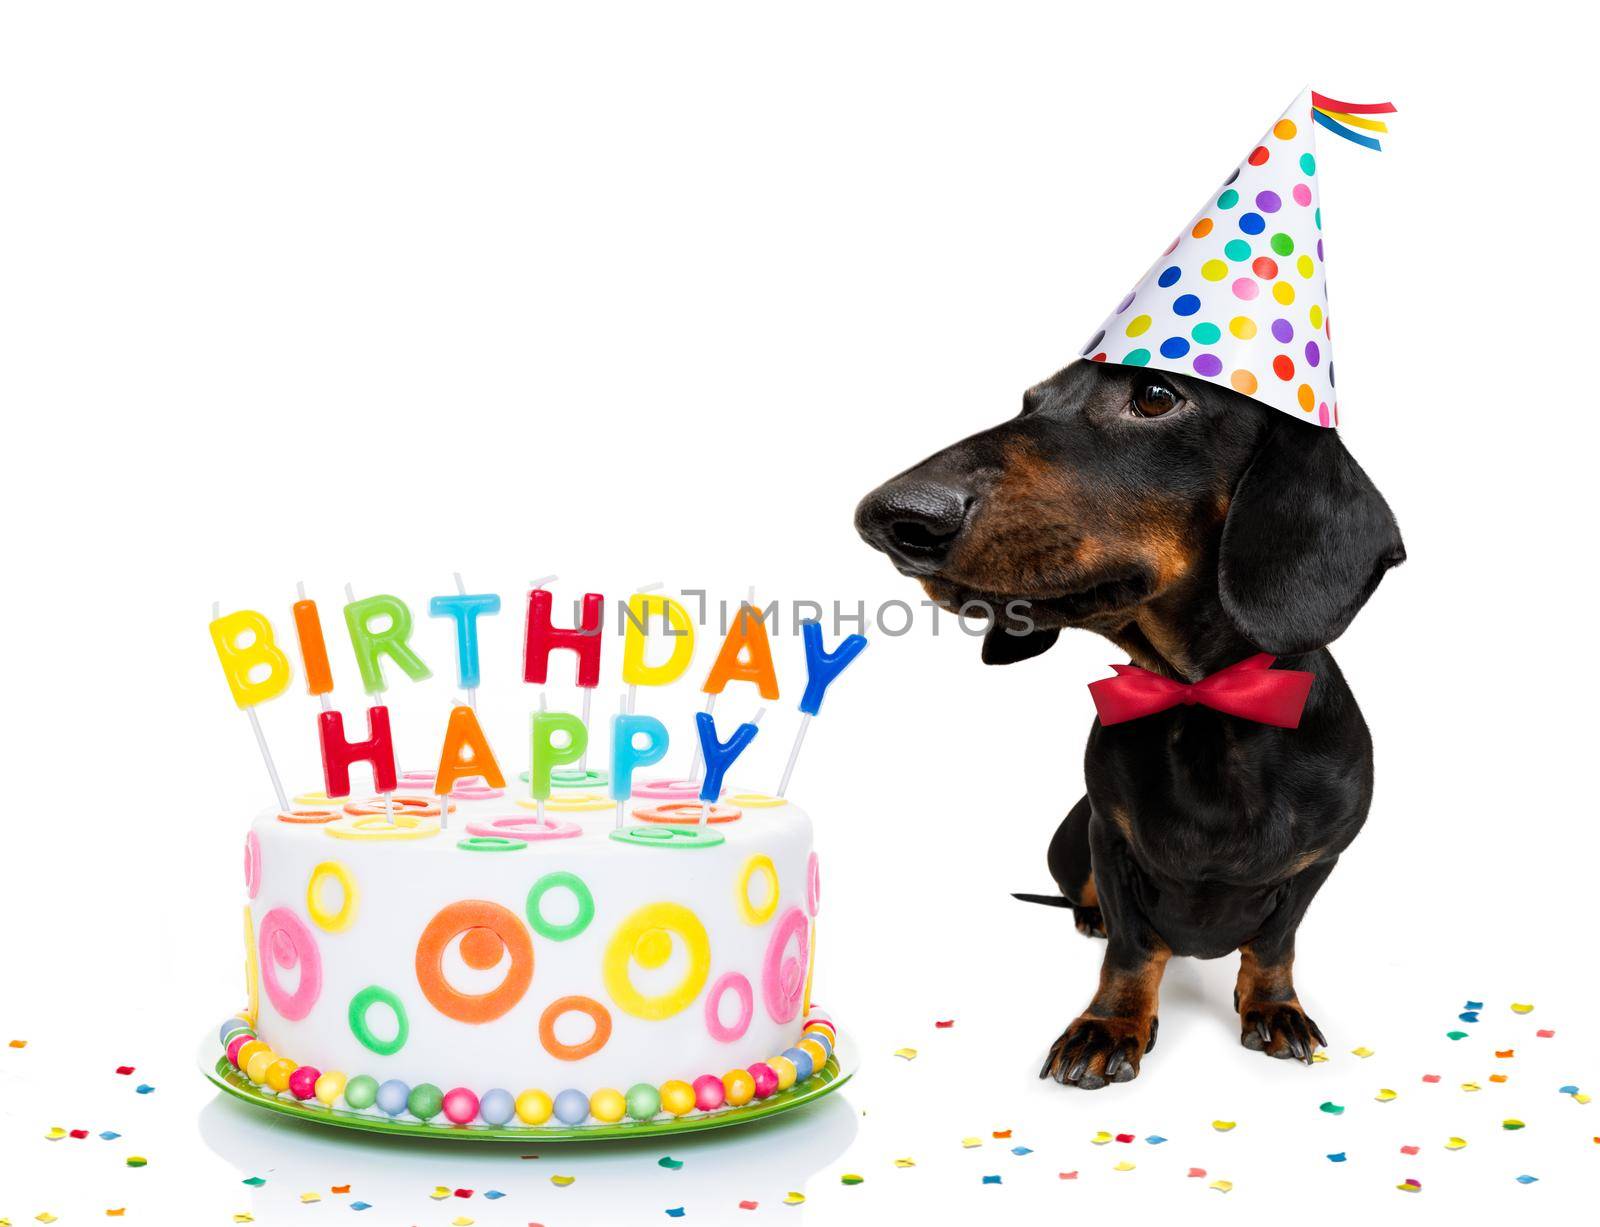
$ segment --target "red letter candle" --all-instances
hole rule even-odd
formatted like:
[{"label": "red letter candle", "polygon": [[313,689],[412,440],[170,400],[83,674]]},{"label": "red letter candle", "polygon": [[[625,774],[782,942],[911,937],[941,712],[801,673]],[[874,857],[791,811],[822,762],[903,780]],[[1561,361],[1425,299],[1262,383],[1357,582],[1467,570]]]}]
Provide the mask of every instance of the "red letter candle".
[{"label": "red letter candle", "polygon": [[342,714],[336,710],[321,711],[318,716],[319,729],[326,793],[329,798],[347,797],[350,793],[349,768],[353,762],[366,762],[371,766],[376,792],[388,794],[396,789],[396,772],[387,707],[375,704],[368,711],[368,739],[360,742],[347,742],[344,735]]},{"label": "red letter candle", "polygon": [[536,588],[529,592],[526,624],[524,678],[530,684],[545,685],[548,677],[548,660],[551,652],[560,649],[573,651],[578,657],[576,681],[578,686],[590,690],[598,685],[602,643],[603,596],[590,592],[583,597],[581,625],[577,628],[557,628],[552,625],[551,614],[553,595],[547,588]]}]

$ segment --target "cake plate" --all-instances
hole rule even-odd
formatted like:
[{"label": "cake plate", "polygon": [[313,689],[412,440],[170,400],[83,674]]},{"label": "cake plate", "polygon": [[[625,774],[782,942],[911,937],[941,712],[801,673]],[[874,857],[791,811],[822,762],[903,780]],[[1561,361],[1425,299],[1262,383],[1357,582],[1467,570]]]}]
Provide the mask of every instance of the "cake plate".
[{"label": "cake plate", "polygon": [[647,1121],[593,1122],[575,1126],[559,1124],[513,1127],[482,1124],[457,1125],[441,1119],[429,1123],[411,1118],[390,1118],[380,1113],[325,1105],[313,1099],[304,1101],[260,1087],[230,1063],[212,1034],[203,1041],[196,1057],[202,1073],[217,1088],[256,1107],[308,1122],[372,1133],[460,1141],[539,1143],[558,1141],[624,1140],[684,1134],[759,1121],[811,1103],[844,1085],[857,1071],[860,1061],[850,1040],[840,1038],[823,1069],[801,1083],[761,1100],[708,1112],[695,1111],[683,1117],[660,1117]]}]

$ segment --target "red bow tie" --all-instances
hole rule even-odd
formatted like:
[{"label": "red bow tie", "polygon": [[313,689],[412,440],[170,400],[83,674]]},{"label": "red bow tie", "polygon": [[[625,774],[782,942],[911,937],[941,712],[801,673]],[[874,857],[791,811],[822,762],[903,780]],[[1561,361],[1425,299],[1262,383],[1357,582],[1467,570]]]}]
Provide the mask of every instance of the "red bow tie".
[{"label": "red bow tie", "polygon": [[1155,714],[1180,705],[1198,704],[1226,714],[1277,727],[1297,729],[1315,675],[1305,671],[1271,670],[1275,657],[1261,653],[1230,666],[1192,684],[1177,682],[1133,665],[1112,665],[1117,676],[1088,684],[1102,725],[1111,725]]}]

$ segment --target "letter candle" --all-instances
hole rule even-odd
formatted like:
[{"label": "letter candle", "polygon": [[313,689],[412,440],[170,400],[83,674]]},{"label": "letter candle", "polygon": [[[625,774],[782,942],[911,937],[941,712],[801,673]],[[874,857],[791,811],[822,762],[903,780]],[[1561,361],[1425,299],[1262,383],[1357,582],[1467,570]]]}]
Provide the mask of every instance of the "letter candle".
[{"label": "letter candle", "polygon": [[[529,775],[530,793],[535,801],[538,819],[544,821],[544,803],[552,793],[552,775],[555,767],[575,762],[585,753],[588,739],[586,727],[571,713],[545,711],[545,697],[541,693],[539,710],[532,718],[531,765]],[[566,745],[556,745],[557,735],[566,735]]]},{"label": "letter candle", "polygon": [[784,797],[811,719],[818,714],[825,692],[832,683],[867,645],[867,639],[858,633],[847,636],[832,654],[824,651],[820,621],[802,622],[808,677],[807,685],[799,705],[803,714],[777,793],[778,797]]},{"label": "letter candle", "polygon": [[[582,599],[581,614],[577,626],[569,628],[554,627],[552,619],[553,594],[540,584],[529,592],[525,634],[524,681],[542,686],[548,681],[549,657],[554,650],[571,650],[577,657],[576,682],[582,693],[582,721],[586,729],[590,720],[592,691],[598,685],[603,641],[603,595],[587,592]],[[587,772],[587,749],[579,758],[579,772]]]},{"label": "letter candle", "polygon": [[[623,830],[625,802],[631,797],[632,777],[636,769],[658,763],[667,753],[670,742],[667,730],[660,720],[652,716],[635,715],[627,711],[627,698],[625,692],[621,700],[621,711],[612,720],[610,779],[610,793],[616,804],[616,830]],[[635,738],[648,737],[648,744],[642,749],[635,744]]]},{"label": "letter candle", "polygon": [[[281,812],[290,812],[290,805],[255,710],[257,704],[279,696],[289,685],[292,673],[288,658],[275,644],[270,623],[262,614],[247,609],[222,616],[219,603],[213,602],[210,634],[234,702],[246,713],[269,776]],[[268,675],[254,682],[250,675],[264,664]],[[251,637],[242,645],[239,639],[247,634]]]},{"label": "letter candle", "polygon": [[430,599],[429,614],[433,617],[449,617],[456,623],[458,682],[467,694],[469,708],[476,708],[476,691],[481,682],[481,673],[477,622],[478,616],[498,614],[501,604],[499,596],[492,594],[467,594],[460,572],[453,574],[457,594],[435,596]]},{"label": "letter candle", "polygon": [[303,580],[296,583],[297,599],[292,608],[303,664],[306,671],[308,692],[318,698],[322,711],[330,710],[330,701],[328,695],[333,685],[324,636],[316,603],[306,597]]},{"label": "letter candle", "polygon": [[[381,665],[383,656],[387,656],[413,680],[419,681],[431,676],[431,672],[409,646],[412,619],[409,609],[398,597],[382,594],[356,601],[351,583],[347,582],[344,586],[347,600],[344,616],[365,689],[369,696],[381,696],[387,688]],[[379,738],[378,721],[381,714],[383,742],[388,740],[387,710],[374,714],[381,705],[373,700],[369,705],[369,731],[374,739]],[[386,818],[392,826],[394,819],[392,795],[394,783],[391,777],[387,790],[376,780],[384,796]],[[386,616],[390,623],[383,631],[372,631],[371,621]],[[379,775],[374,761],[374,775]]]},{"label": "letter candle", "polygon": [[[688,667],[694,652],[694,625],[687,612],[681,604],[669,597],[650,594],[663,585],[655,583],[635,592],[628,600],[624,628],[622,679],[628,687],[628,712],[636,709],[637,689],[639,685],[666,685],[676,680]],[[675,641],[668,660],[660,664],[647,663],[648,621],[657,614],[664,619],[667,636]]]},{"label": "letter candle", "polygon": [[714,717],[704,712],[696,713],[697,732],[706,763],[706,776],[699,793],[700,805],[699,826],[704,827],[708,822],[710,807],[720,795],[725,774],[731,765],[755,738],[766,709],[761,707],[751,721],[740,724],[725,743],[718,740]]},{"label": "letter candle", "polygon": [[[753,681],[764,699],[776,700],[779,696],[775,670],[763,619],[757,616],[755,632],[749,630],[750,615],[754,612],[755,587],[752,583],[747,590],[747,599],[741,606],[702,688],[707,696],[703,711],[714,716],[716,700],[730,680]],[[697,738],[688,779],[698,777],[701,765],[701,749]]]}]

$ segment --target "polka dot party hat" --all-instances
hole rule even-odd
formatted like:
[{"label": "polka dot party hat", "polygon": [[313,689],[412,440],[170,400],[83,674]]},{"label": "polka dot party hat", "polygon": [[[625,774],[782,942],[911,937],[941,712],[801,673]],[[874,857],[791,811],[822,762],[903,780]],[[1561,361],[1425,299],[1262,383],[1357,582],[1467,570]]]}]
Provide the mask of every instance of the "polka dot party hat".
[{"label": "polka dot party hat", "polygon": [[1390,103],[1342,103],[1308,89],[1280,117],[1081,350],[1090,360],[1157,368],[1217,383],[1323,427],[1337,426],[1338,414],[1331,350],[1318,187],[1315,131],[1319,127],[1376,151],[1387,125],[1372,116],[1394,112]]}]

